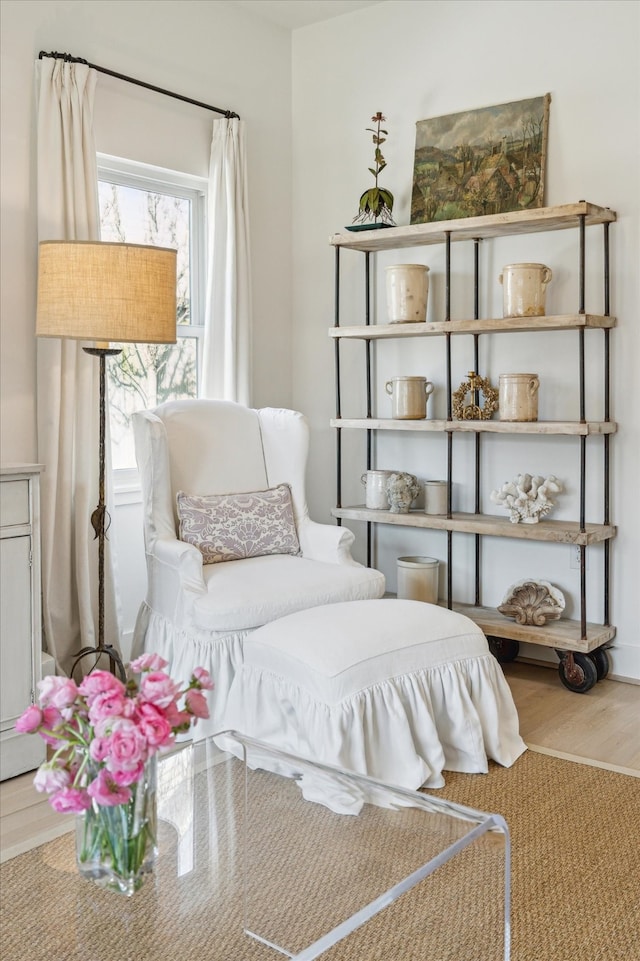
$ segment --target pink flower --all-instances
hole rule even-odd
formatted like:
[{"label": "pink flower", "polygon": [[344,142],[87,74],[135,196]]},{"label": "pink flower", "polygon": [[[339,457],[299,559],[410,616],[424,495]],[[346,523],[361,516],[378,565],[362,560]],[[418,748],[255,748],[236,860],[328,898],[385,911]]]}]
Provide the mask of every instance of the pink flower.
[{"label": "pink flower", "polygon": [[120,680],[108,671],[99,670],[95,670],[84,678],[79,687],[80,694],[87,698],[89,704],[91,705],[94,699],[99,695],[108,692],[117,692],[124,696],[125,692],[125,687]]},{"label": "pink flower", "polygon": [[167,707],[180,695],[180,687],[169,676],[162,672],[151,672],[144,675],[141,680],[140,689],[140,694],[143,699],[155,704],[159,707]]},{"label": "pink flower", "polygon": [[124,719],[118,719],[114,725],[109,740],[109,750],[106,760],[107,767],[112,771],[122,768],[130,769],[137,766],[141,762],[145,761],[148,755],[148,751],[146,739],[134,722]]},{"label": "pink flower", "polygon": [[[64,742],[64,738],[56,736],[57,729],[65,722],[60,712],[55,707],[45,707],[42,713],[43,717],[42,724],[42,729],[38,732],[45,742],[56,749],[60,747]],[[53,734],[46,733],[51,730]]]},{"label": "pink flower", "polygon": [[75,788],[67,787],[57,792],[50,797],[50,805],[59,813],[81,813],[86,810],[91,806],[91,799],[86,792]]},{"label": "pink flower", "polygon": [[208,690],[214,690],[214,684],[208,671],[201,667],[197,667],[193,672],[193,678],[201,689]]},{"label": "pink flower", "polygon": [[88,785],[87,792],[89,796],[95,800],[98,805],[111,806],[127,803],[131,797],[131,792],[128,787],[122,787],[116,784],[111,775],[106,769],[102,769],[94,780]]},{"label": "pink flower", "polygon": [[194,717],[186,711],[180,711],[174,701],[165,710],[165,716],[173,731],[187,731]]},{"label": "pink flower", "polygon": [[40,694],[39,698],[41,707],[52,706],[60,710],[72,706],[78,695],[78,689],[74,681],[69,678],[57,676],[47,676],[37,683]]},{"label": "pink flower", "polygon": [[137,766],[129,769],[120,768],[109,770],[109,775],[114,784],[120,787],[126,787],[140,780],[144,771],[144,765],[141,761]]},{"label": "pink flower", "polygon": [[32,733],[37,732],[43,721],[43,713],[41,709],[35,705],[31,705],[23,712],[17,720],[15,726],[15,730],[21,733]]},{"label": "pink flower", "polygon": [[166,747],[173,742],[172,728],[163,711],[154,704],[147,702],[143,702],[138,705],[137,714],[139,729],[146,739],[150,747],[155,748]]},{"label": "pink flower", "polygon": [[112,689],[98,694],[93,698],[89,711],[89,719],[93,725],[107,717],[120,716],[124,714],[127,699],[123,691],[119,691]]},{"label": "pink flower", "polygon": [[34,777],[34,786],[37,791],[50,793],[60,791],[70,785],[71,781],[71,774],[67,769],[49,762],[41,765],[38,769]]},{"label": "pink flower", "polygon": [[201,718],[206,719],[210,717],[205,695],[200,691],[193,689],[186,691],[185,698],[185,705],[189,713],[197,718]]},{"label": "pink flower", "polygon": [[154,653],[148,653],[142,655],[130,663],[131,670],[135,673],[139,673],[145,671],[162,671],[169,663],[159,655]]},{"label": "pink flower", "polygon": [[92,760],[99,763],[105,760],[108,755],[110,744],[108,737],[96,737],[91,742],[89,746],[89,754]]}]

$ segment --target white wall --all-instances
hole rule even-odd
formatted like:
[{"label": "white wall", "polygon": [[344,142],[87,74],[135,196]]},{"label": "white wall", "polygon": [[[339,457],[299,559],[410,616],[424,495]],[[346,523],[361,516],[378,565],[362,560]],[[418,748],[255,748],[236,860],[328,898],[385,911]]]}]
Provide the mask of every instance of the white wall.
[{"label": "white wall", "polygon": [[[255,404],[291,405],[290,269],[291,227],[291,106],[290,35],[229,3],[188,0],[172,3],[54,0],[2,0],[2,289],[0,381],[2,464],[35,460],[37,453],[35,417],[35,349],[34,328],[37,253],[33,65],[40,50],[68,52],[115,71],[216,106],[235,110],[247,123],[253,288],[256,321],[253,339],[253,399]],[[206,176],[214,114],[100,74],[94,111],[98,151]],[[112,531],[118,546],[123,628],[127,637],[146,586],[138,498],[120,494]]]},{"label": "white wall", "polygon": [[[34,318],[37,245],[36,237],[32,65],[40,49],[68,51],[103,66],[238,112],[247,121],[254,291],[254,403],[297,406],[311,420],[310,506],[316,519],[328,522],[334,501],[334,434],[327,424],[334,411],[333,352],[327,331],[333,322],[333,252],[327,237],[352,221],[359,195],[370,183],[371,142],[365,128],[378,108],[389,118],[384,183],[396,194],[395,221],[408,223],[416,120],[550,92],[552,96],[546,203],[561,204],[583,198],[616,209],[619,221],[612,229],[613,309],[620,323],[613,337],[613,415],[621,427],[613,445],[613,519],[620,531],[613,549],[612,618],[618,629],[613,668],[617,674],[640,678],[640,636],[637,626],[639,520],[635,492],[640,441],[635,395],[640,348],[638,326],[639,200],[638,3],[625,0],[538,2],[395,0],[293,32],[293,59],[290,34],[230,3],[191,1],[152,3],[145,0],[2,0],[2,253],[0,387],[2,463],[36,459]],[[95,108],[99,150],[201,174],[207,169],[210,114],[101,75]],[[544,576],[560,586],[575,604],[576,576],[569,568],[568,550],[486,540],[488,558],[496,574],[485,602],[498,603],[505,588],[519,576]],[[483,295],[482,310],[489,314],[500,294],[495,280],[503,263],[530,259],[551,263],[556,274],[549,296],[562,304],[572,299],[573,242],[562,232],[483,250],[490,286]],[[534,365],[543,378],[540,417],[551,416],[571,346],[562,335],[548,343],[520,334],[486,356],[490,374]],[[485,480],[491,486],[523,469],[558,473],[571,490],[557,514],[574,509],[576,480],[575,461],[560,444],[509,447],[494,444]],[[124,630],[129,633],[144,587],[140,518],[135,496],[121,495],[113,529],[119,550]],[[395,556],[407,552],[444,554],[436,536],[381,533],[380,565],[395,586]],[[443,473],[441,449],[405,444],[389,439],[381,455],[423,476]],[[443,381],[439,355],[403,352],[380,359],[379,377],[415,371]],[[344,257],[343,320],[361,303],[360,264]],[[434,314],[442,300],[442,257],[429,247]],[[344,369],[360,404],[362,363],[354,356]],[[456,585],[467,586],[467,548],[457,549]],[[364,456],[362,447],[349,454],[356,495]],[[455,287],[453,316],[464,316],[469,308]],[[468,368],[466,358],[457,357],[455,370],[462,381]],[[589,355],[590,383],[598,381],[598,362]],[[463,258],[453,268],[462,280],[469,272]],[[433,399],[435,415],[445,402],[441,391]],[[465,450],[455,461],[464,475]],[[389,399],[377,397],[381,416]],[[589,575],[597,580],[596,554]]]},{"label": "white wall", "polygon": [[[618,211],[618,222],[611,228],[612,310],[620,322],[612,337],[612,412],[620,427],[612,446],[612,519],[620,528],[612,552],[611,614],[618,631],[612,662],[615,674],[640,678],[640,633],[637,626],[639,515],[637,505],[640,435],[635,397],[640,356],[638,267],[640,198],[638,177],[640,108],[638,97],[639,9],[637,2],[502,2],[393,0],[344,17],[295,31],[293,43],[293,402],[310,417],[313,433],[310,478],[310,510],[317,519],[326,519],[334,502],[334,433],[327,424],[334,411],[333,345],[326,334],[334,319],[334,251],[327,238],[352,222],[360,193],[372,184],[370,119],[378,109],[386,115],[389,138],[383,150],[388,166],[380,181],[395,193],[395,221],[408,224],[416,120],[551,93],[546,205],[586,200]],[[563,404],[576,404],[577,334],[517,335],[481,342],[482,373],[497,382],[499,372],[533,370],[541,375],[540,419],[565,419]],[[497,276],[505,263],[534,260],[552,265],[555,276],[548,292],[549,313],[577,311],[576,230],[483,244],[480,258],[487,280],[481,299],[481,316],[499,316],[502,310]],[[482,485],[487,510],[489,491],[519,472],[554,473],[565,481],[567,493],[559,499],[556,518],[577,518],[578,440],[486,438]],[[497,606],[509,585],[524,577],[546,578],[563,590],[574,618],[579,596],[578,572],[570,568],[570,548],[485,538],[484,603]],[[381,344],[377,354],[378,383],[395,374],[425,374],[440,387],[429,402],[433,416],[445,416],[443,349],[433,339],[401,345]],[[445,476],[444,438],[384,435],[378,442],[378,466],[411,470],[423,478]],[[401,554],[430,554],[446,560],[445,534],[379,527],[377,563],[395,590],[395,558]],[[443,251],[430,247],[379,256],[374,302],[383,303],[382,268],[386,262],[427,262],[431,269],[430,319],[442,319]],[[364,347],[353,344],[343,345],[343,416],[361,416],[364,399]],[[341,323],[360,323],[362,316],[363,256],[342,251]],[[453,245],[453,318],[471,317],[469,285],[471,254]],[[356,441],[343,431],[347,480],[343,504],[364,501],[358,479],[365,465],[364,437]],[[454,588],[460,600],[471,600],[471,538],[454,537]],[[470,509],[463,491],[472,475],[469,444],[454,445],[454,509]],[[602,550],[589,550],[588,618],[597,622],[602,615]],[[587,310],[602,313],[600,227],[597,234],[588,231],[588,265],[597,271],[597,280],[589,280]],[[589,405],[601,381],[600,333],[587,337]],[[453,381],[460,384],[471,367],[472,344],[454,339]],[[589,508],[599,521],[601,469],[595,467]],[[390,417],[389,400],[379,386],[376,398],[378,415]],[[364,560],[364,525],[353,525]],[[547,648],[528,648],[526,652],[557,660]]]}]

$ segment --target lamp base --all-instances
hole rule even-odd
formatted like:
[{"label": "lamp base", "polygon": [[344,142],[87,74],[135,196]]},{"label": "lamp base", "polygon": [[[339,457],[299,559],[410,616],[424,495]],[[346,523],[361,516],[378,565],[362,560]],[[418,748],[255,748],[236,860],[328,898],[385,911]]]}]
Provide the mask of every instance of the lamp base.
[{"label": "lamp base", "polygon": [[96,647],[86,647],[80,650],[74,660],[69,675],[73,679],[77,668],[81,661],[86,657],[91,656],[95,658],[95,662],[87,673],[90,674],[97,666],[102,656],[108,657],[109,661],[109,670],[125,684],[127,679],[125,666],[119,654],[112,645],[104,645]]}]

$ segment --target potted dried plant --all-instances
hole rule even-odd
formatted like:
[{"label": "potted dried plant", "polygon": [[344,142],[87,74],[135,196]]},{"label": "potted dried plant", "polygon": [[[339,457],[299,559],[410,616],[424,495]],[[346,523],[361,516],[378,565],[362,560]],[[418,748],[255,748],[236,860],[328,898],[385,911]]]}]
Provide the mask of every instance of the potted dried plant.
[{"label": "potted dried plant", "polygon": [[356,229],[362,229],[389,226],[395,226],[392,216],[392,212],[394,200],[393,195],[388,189],[383,188],[378,185],[378,177],[387,165],[381,150],[381,145],[387,140],[388,132],[380,126],[387,119],[379,111],[371,118],[376,128],[365,128],[373,134],[374,154],[374,166],[368,168],[374,179],[374,186],[364,191],[360,198],[358,213],[352,222]]}]

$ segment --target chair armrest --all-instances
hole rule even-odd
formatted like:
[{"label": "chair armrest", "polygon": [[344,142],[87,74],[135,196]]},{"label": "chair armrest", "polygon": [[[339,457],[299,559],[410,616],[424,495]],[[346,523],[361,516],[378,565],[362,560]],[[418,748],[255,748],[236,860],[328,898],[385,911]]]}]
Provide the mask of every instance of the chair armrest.
[{"label": "chair armrest", "polygon": [[207,591],[203,576],[202,554],[195,547],[177,539],[158,538],[147,548],[147,603],[150,608],[178,624],[186,624],[190,618],[191,612],[195,599]]},{"label": "chair armrest", "polygon": [[174,571],[179,577],[183,588],[203,594],[206,590],[202,571],[203,565],[202,554],[196,547],[178,539],[159,539],[153,543],[150,553],[156,558],[157,562],[170,571]]},{"label": "chair armrest", "polygon": [[303,556],[322,562],[344,564],[352,566],[362,566],[351,556],[351,548],[355,539],[353,532],[346,528],[333,525],[317,523],[307,518],[300,526],[298,534]]}]

